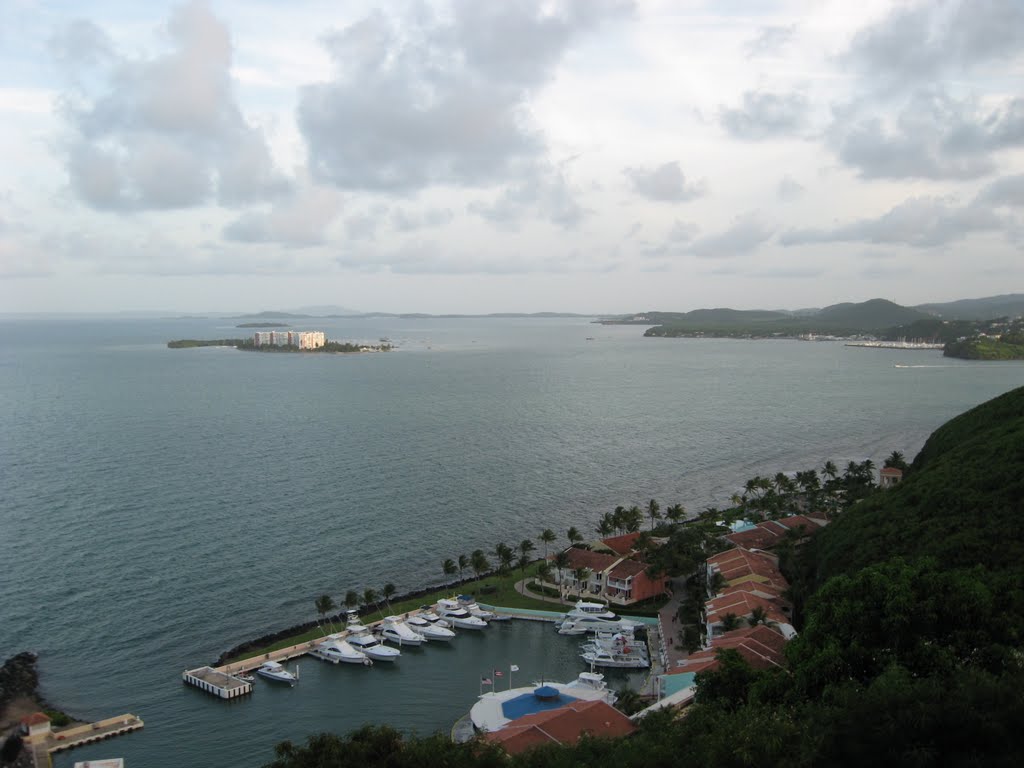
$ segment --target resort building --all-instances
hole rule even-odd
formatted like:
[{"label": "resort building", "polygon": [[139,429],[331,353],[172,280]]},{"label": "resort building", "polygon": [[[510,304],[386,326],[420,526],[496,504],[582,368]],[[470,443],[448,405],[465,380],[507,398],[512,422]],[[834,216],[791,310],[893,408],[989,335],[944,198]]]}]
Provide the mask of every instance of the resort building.
[{"label": "resort building", "polygon": [[325,332],[321,331],[272,331],[268,332],[256,332],[253,336],[254,346],[292,346],[302,349],[316,349],[325,346],[326,342]]},{"label": "resort building", "polygon": [[883,488],[889,488],[893,487],[901,482],[903,477],[903,470],[896,467],[883,467],[880,471],[880,486]]},{"label": "resort building", "polygon": [[[647,563],[625,556],[594,551],[577,547],[571,547],[565,551],[569,560],[568,567],[563,570],[555,569],[556,577],[563,589],[598,597],[619,605],[628,605],[656,597],[666,592],[666,577],[652,578],[647,573]],[[587,570],[587,578],[582,585],[578,582],[575,571],[582,568]]]},{"label": "resort building", "polygon": [[828,522],[820,518],[814,518],[803,515],[796,515],[775,520],[767,520],[751,526],[737,530],[723,537],[738,547],[749,549],[770,549],[787,538],[799,542],[821,529]]},{"label": "resort building", "polygon": [[574,701],[559,708],[529,714],[511,721],[500,730],[486,734],[486,739],[498,744],[508,755],[516,755],[535,747],[552,744],[563,745],[572,745],[585,735],[597,738],[620,738],[631,734],[638,729],[627,716],[604,701]]}]

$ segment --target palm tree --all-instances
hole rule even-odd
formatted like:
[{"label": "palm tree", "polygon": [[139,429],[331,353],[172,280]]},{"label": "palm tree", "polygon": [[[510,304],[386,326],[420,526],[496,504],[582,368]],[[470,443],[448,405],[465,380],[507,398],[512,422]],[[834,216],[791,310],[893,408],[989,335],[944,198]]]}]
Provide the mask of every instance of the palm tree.
[{"label": "palm tree", "polygon": [[517,564],[521,571],[521,575],[525,578],[525,570],[529,565],[531,561],[530,557],[526,554],[521,554],[517,560]]},{"label": "palm tree", "polygon": [[666,508],[665,514],[668,519],[677,524],[684,518],[686,513],[684,507],[681,503],[677,503]]},{"label": "palm tree", "polygon": [[524,539],[519,543],[518,548],[521,556],[528,557],[529,553],[535,549],[535,546],[532,540],[528,539]]},{"label": "palm tree", "polygon": [[372,605],[376,605],[378,600],[377,592],[371,588],[366,588],[364,591],[362,600],[363,600],[364,605],[368,607]]},{"label": "palm tree", "polygon": [[576,527],[570,527],[567,532],[567,538],[571,545],[583,541],[583,537],[580,533]]},{"label": "palm tree", "polygon": [[723,631],[726,632],[734,630],[739,628],[741,620],[738,616],[732,613],[727,613],[723,618],[721,623]]},{"label": "palm tree", "polygon": [[353,610],[358,606],[360,599],[358,593],[354,590],[347,590],[344,600],[344,604],[348,610]]},{"label": "palm tree", "polygon": [[612,513],[605,513],[600,520],[598,525],[595,531],[603,538],[608,537],[614,532],[615,528]]},{"label": "palm tree", "polygon": [[335,604],[330,595],[324,594],[316,599],[315,604],[316,610],[320,615],[322,620],[326,619],[327,614],[334,610]]},{"label": "palm tree", "polygon": [[751,613],[748,622],[751,627],[761,624],[767,626],[773,622],[768,617],[766,609],[761,606],[755,606],[751,611]]},{"label": "palm tree", "polygon": [[554,565],[558,570],[558,578],[560,598],[564,603],[564,598],[562,594],[562,586],[564,579],[564,575],[570,565],[570,558],[568,550],[563,550],[555,554],[553,561]]},{"label": "palm tree", "polygon": [[390,598],[393,597],[396,591],[396,588],[394,584],[389,582],[390,583],[385,584],[382,590],[382,595],[384,599],[388,606],[390,613],[391,609]]},{"label": "palm tree", "polygon": [[626,509],[619,504],[610,515],[609,519],[615,531],[620,532],[625,529]]},{"label": "palm tree", "polygon": [[663,518],[660,512],[660,505],[655,499],[651,499],[648,504],[647,513],[651,520],[651,530],[653,531],[656,520]]},{"label": "palm tree", "polygon": [[474,572],[475,576],[479,581],[481,574],[491,569],[490,565],[483,551],[479,549],[472,551],[470,558],[470,566]]},{"label": "palm tree", "polygon": [[537,569],[536,575],[542,583],[551,581],[552,573],[552,565],[546,561],[541,562]]},{"label": "palm tree", "polygon": [[444,560],[442,566],[443,572],[446,577],[446,581],[445,586],[447,587],[450,583],[451,578],[450,577],[460,570],[457,567],[455,562],[450,558]]},{"label": "palm tree", "polygon": [[544,545],[544,559],[547,560],[548,554],[548,545],[556,540],[556,534],[550,529],[546,529],[539,535],[539,539]]},{"label": "palm tree", "polygon": [[457,561],[460,583],[463,579],[463,573],[466,568],[470,567],[470,560],[465,554],[459,554]]},{"label": "palm tree", "polygon": [[631,533],[638,532],[642,525],[644,514],[639,505],[632,505],[627,511],[623,521],[626,532]]},{"label": "palm tree", "polygon": [[506,573],[514,561],[515,558],[513,549],[503,542],[499,542],[495,547],[494,553],[499,563],[499,570],[502,574]]},{"label": "palm tree", "polygon": [[582,600],[584,586],[591,573],[591,569],[584,567],[579,567],[573,570],[573,574],[577,583],[579,596]]},{"label": "palm tree", "polygon": [[899,451],[893,451],[885,460],[883,466],[886,468],[898,468],[905,472],[909,468],[903,453]]}]

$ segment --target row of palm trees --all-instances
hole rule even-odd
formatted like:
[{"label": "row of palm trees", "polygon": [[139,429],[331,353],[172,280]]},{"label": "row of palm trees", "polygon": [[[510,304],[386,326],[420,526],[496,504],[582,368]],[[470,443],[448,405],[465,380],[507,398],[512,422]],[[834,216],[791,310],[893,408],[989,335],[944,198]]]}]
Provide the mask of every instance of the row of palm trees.
[{"label": "row of palm trees", "polygon": [[[390,599],[395,595],[397,590],[394,584],[388,583],[383,586],[380,592],[372,588],[366,588],[361,594],[354,590],[347,591],[342,602],[347,610],[354,610],[360,606],[376,608],[379,612],[382,600],[391,611]],[[336,610],[338,606],[332,596],[324,594],[316,598],[315,603],[316,610],[320,617],[320,621],[325,620],[327,616]]]}]

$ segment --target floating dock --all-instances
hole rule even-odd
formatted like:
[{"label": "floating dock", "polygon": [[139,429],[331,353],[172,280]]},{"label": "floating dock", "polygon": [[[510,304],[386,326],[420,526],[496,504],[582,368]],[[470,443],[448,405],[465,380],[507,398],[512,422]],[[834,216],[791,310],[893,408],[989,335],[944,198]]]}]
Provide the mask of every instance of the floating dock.
[{"label": "floating dock", "polygon": [[253,689],[253,684],[218,669],[206,666],[183,672],[182,676],[185,683],[192,685],[220,698],[231,699],[250,694]]}]

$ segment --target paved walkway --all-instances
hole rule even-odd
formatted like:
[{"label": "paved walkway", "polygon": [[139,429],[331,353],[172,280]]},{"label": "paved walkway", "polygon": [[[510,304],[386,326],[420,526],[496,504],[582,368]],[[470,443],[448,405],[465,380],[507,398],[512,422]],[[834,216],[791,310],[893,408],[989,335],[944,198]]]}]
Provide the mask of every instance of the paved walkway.
[{"label": "paved walkway", "polygon": [[676,667],[678,661],[685,659],[689,655],[681,644],[679,634],[682,627],[678,621],[677,615],[680,604],[680,598],[685,595],[685,579],[679,578],[674,578],[669,582],[673,595],[659,613],[659,617],[662,631],[664,657],[666,669],[670,670]]}]

